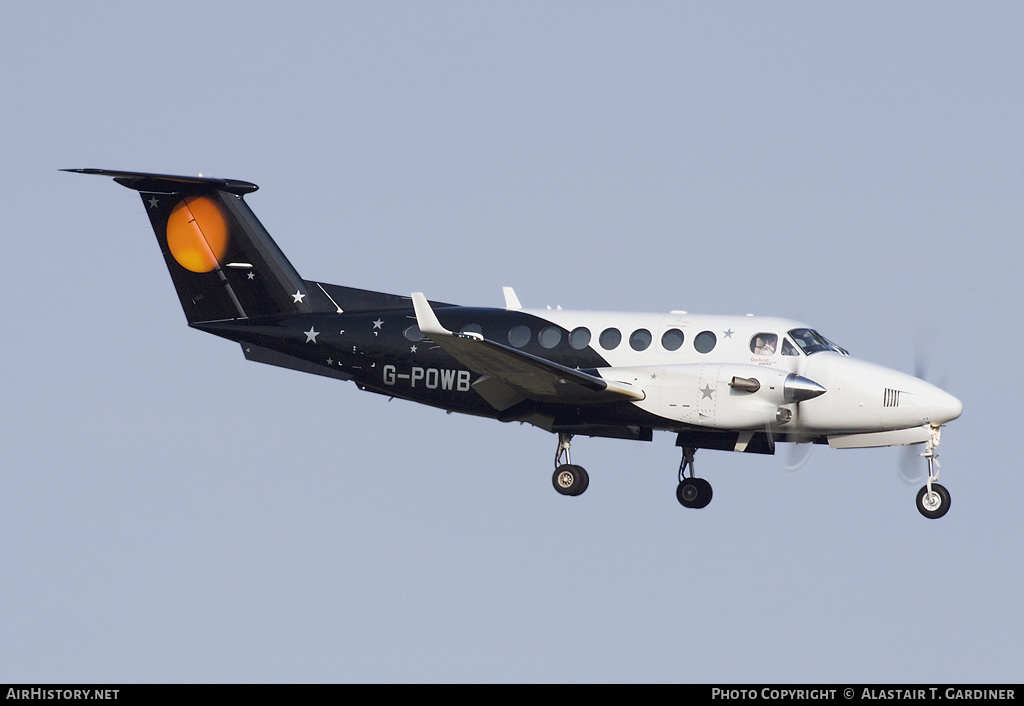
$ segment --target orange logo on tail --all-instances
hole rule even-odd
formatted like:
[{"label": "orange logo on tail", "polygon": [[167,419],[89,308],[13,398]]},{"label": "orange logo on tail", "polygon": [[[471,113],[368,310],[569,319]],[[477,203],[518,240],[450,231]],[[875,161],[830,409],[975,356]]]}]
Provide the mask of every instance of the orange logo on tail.
[{"label": "orange logo on tail", "polygon": [[200,273],[209,272],[217,268],[227,251],[229,240],[227,221],[221,208],[214,200],[203,196],[191,196],[185,198],[176,205],[169,216],[166,232],[169,249],[177,262],[188,270]]}]

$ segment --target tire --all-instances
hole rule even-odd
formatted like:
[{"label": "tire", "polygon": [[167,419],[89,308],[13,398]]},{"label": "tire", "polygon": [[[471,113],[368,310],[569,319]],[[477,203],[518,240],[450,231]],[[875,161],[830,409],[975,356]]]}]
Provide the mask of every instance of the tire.
[{"label": "tire", "polygon": [[583,467],[577,466],[579,470],[581,475],[581,479],[580,488],[577,495],[581,495],[588,489],[590,480],[589,478],[589,474]]},{"label": "tire", "polygon": [[584,492],[589,484],[589,477],[585,470],[579,466],[568,464],[564,464],[557,467],[552,477],[553,486],[558,493],[569,496],[576,496]]},{"label": "tire", "polygon": [[686,478],[677,485],[676,495],[678,502],[685,507],[695,509],[700,509],[706,507],[710,502],[712,498],[712,489],[709,482],[700,478]]},{"label": "tire", "polygon": [[710,483],[704,479],[700,478],[695,478],[694,481],[698,486],[698,497],[696,502],[693,507],[697,509],[704,508],[711,502],[713,494],[712,487]]},{"label": "tire", "polygon": [[699,494],[699,488],[693,479],[685,479],[677,485],[676,495],[678,502],[685,507],[690,508],[694,508]]},{"label": "tire", "polygon": [[945,487],[937,483],[931,483],[932,492],[929,494],[927,485],[921,488],[917,495],[916,504],[919,511],[924,517],[931,519],[937,519],[943,516],[948,512],[951,500],[950,495]]}]

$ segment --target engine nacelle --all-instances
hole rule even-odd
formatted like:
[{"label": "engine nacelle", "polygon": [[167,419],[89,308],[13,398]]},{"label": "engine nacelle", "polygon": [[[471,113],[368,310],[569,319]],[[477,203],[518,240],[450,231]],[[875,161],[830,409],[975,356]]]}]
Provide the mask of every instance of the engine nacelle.
[{"label": "engine nacelle", "polygon": [[[824,394],[825,388],[813,381],[793,373],[768,367],[739,364],[682,364],[649,369],[631,369],[629,380],[642,385],[648,397],[637,405],[659,415],[697,426],[727,429],[762,429],[769,425],[776,426],[792,419],[796,403]],[[621,379],[625,369],[615,369]]]}]

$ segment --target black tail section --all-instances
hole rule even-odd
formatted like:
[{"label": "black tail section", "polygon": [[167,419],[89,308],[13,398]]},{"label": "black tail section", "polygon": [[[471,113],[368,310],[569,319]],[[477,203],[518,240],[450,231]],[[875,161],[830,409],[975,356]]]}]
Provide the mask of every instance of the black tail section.
[{"label": "black tail section", "polygon": [[[244,181],[94,169],[69,169],[64,171],[113,177],[116,182],[140,193],[189,324],[320,312],[347,313],[412,309],[411,298],[355,288],[303,280],[244,201],[244,195],[257,190],[257,185]],[[452,306],[439,302],[431,302],[434,307]]]},{"label": "black tail section", "polygon": [[312,312],[320,308],[309,295],[308,287],[245,202],[242,196],[258,189],[255,184],[240,181],[77,168],[69,171],[110,176],[124,186],[139,191],[189,323]]}]

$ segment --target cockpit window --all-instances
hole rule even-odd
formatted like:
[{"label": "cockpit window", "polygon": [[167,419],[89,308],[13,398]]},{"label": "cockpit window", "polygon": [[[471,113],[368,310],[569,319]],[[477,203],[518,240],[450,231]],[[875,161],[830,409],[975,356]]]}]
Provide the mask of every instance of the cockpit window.
[{"label": "cockpit window", "polygon": [[759,333],[751,338],[750,345],[750,349],[753,354],[766,356],[774,354],[776,350],[778,337],[775,333]]},{"label": "cockpit window", "polygon": [[849,355],[846,350],[830,341],[816,331],[809,329],[792,329],[788,333],[807,356],[822,351],[830,351],[838,353],[845,356]]},{"label": "cockpit window", "polygon": [[799,352],[795,346],[788,340],[790,339],[784,337],[782,344],[782,356],[798,356]]}]

